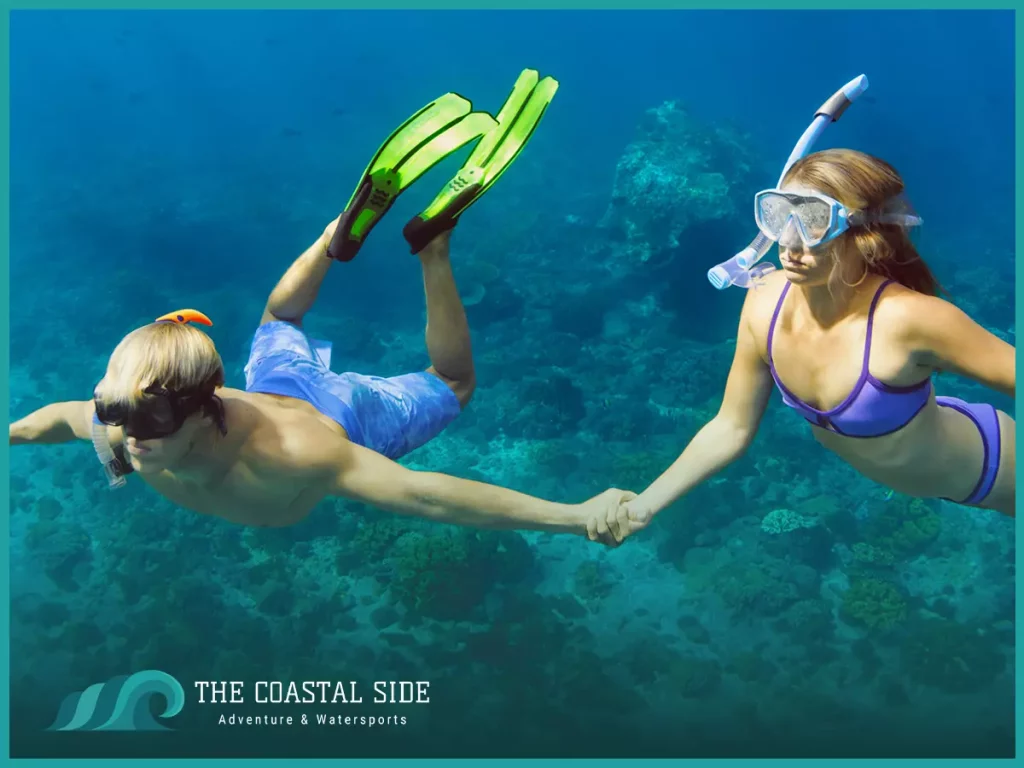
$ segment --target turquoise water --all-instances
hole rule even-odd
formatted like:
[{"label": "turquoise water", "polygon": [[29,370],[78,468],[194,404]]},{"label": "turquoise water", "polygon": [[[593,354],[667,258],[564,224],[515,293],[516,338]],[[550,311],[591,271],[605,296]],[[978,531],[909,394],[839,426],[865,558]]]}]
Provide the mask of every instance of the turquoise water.
[{"label": "turquoise water", "polygon": [[[456,229],[452,257],[472,329],[479,386],[470,408],[436,440],[402,460],[409,467],[480,479],[558,501],[582,501],[610,485],[642,491],[719,407],[743,291],[714,291],[704,273],[751,240],[750,196],[771,183],[820,102],[857,74],[868,74],[872,87],[821,142],[865,150],[895,164],[926,224],[916,242],[957,306],[1013,344],[1013,25],[1010,13],[663,12],[655,13],[17,13],[12,16],[11,419],[53,401],[87,398],[116,342],[128,331],[182,305],[207,311],[231,384],[239,387],[252,333],[276,278],[337,214],[380,140],[415,109],[450,89],[495,112],[524,66],[558,77],[562,87],[525,153]],[[1007,756],[1013,751],[1014,523],[993,513],[891,495],[821,450],[776,393],[750,452],[615,551],[572,537],[474,531],[403,519],[345,500],[325,502],[300,526],[252,531],[178,509],[137,482],[109,493],[88,444],[11,451],[12,745],[15,755],[730,756]],[[424,368],[422,276],[400,230],[459,166],[453,157],[401,198],[353,262],[333,267],[307,324],[310,334],[334,341],[334,368],[388,376]],[[44,732],[67,694],[142,669],[160,669],[183,683],[187,703],[160,741],[105,737],[57,741]],[[364,704],[197,704],[195,681],[263,681],[358,681]],[[405,723],[251,727],[219,725],[220,715],[405,717]],[[430,704],[371,704],[373,681],[430,681]],[[1013,402],[972,383],[943,375],[937,391],[1013,411]],[[769,534],[763,518],[783,507],[814,520],[812,528]],[[659,180],[622,204],[616,195],[636,188],[637,168]],[[613,233],[623,216],[637,225],[625,242]],[[659,114],[671,137],[656,141]]]}]

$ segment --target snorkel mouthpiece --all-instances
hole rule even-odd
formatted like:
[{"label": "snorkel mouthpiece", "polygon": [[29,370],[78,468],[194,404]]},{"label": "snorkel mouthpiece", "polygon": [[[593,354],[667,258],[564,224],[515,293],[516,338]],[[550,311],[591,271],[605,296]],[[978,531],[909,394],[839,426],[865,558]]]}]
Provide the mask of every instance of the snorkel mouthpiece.
[{"label": "snorkel mouthpiece", "polygon": [[[734,285],[745,288],[753,287],[776,268],[771,264],[764,264],[753,270],[770,248],[773,241],[760,232],[748,246],[730,259],[711,268],[707,274],[709,281],[719,291]],[[813,120],[797,142],[782,171],[777,186],[781,187],[786,174],[795,162],[808,154],[812,147],[829,124],[838,121],[845,111],[869,86],[867,76],[860,75],[847,83],[827,100],[816,112]]]},{"label": "snorkel mouthpiece", "polygon": [[106,433],[106,426],[94,415],[91,426],[91,437],[95,452],[101,464],[110,489],[122,488],[126,483],[124,469],[115,455]]}]

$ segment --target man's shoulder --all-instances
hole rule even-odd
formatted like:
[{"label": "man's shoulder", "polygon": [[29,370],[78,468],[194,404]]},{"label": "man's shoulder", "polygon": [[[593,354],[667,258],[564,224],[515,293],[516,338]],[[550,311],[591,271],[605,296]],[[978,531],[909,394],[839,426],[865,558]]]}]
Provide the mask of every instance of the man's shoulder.
[{"label": "man's shoulder", "polygon": [[246,411],[244,440],[239,449],[240,458],[254,471],[279,476],[287,475],[307,478],[326,474],[341,460],[348,442],[341,434],[330,429],[317,419],[289,412],[269,413],[251,401],[239,400],[239,410]]}]

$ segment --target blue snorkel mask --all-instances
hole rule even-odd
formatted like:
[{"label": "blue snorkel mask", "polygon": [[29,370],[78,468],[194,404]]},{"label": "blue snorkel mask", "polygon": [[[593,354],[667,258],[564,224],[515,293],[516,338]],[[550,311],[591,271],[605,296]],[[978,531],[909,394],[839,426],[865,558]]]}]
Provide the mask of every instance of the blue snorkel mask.
[{"label": "blue snorkel mask", "polygon": [[770,240],[781,245],[798,246],[798,240],[804,247],[814,248],[828,243],[852,227],[876,224],[894,224],[906,227],[917,226],[922,223],[902,194],[889,199],[879,211],[850,211],[838,200],[817,192],[776,189],[767,189],[755,194],[755,220],[760,232]]},{"label": "blue snorkel mask", "polygon": [[[747,247],[727,261],[717,265],[708,271],[708,279],[715,288],[721,290],[733,285],[744,288],[755,287],[763,277],[775,270],[775,266],[769,262],[759,263],[775,241],[762,230]],[[868,87],[868,81],[865,75],[861,75],[845,85],[830,98],[818,109],[812,122],[803,134],[792,151],[779,178],[778,187],[782,186],[783,180],[792,165],[807,154],[829,123],[838,121],[843,113]],[[770,199],[766,201],[759,199],[758,203],[776,202]],[[832,210],[832,214],[837,215],[839,211]]]}]

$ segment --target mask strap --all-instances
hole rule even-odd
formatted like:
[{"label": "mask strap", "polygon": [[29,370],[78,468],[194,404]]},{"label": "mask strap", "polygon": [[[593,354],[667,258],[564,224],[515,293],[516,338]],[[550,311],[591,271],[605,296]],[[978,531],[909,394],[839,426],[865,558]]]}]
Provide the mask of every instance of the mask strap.
[{"label": "mask strap", "polygon": [[923,225],[923,219],[914,212],[903,192],[891,198],[878,211],[859,211],[852,215],[849,220],[852,225],[859,226],[875,223],[880,224],[893,224],[909,228]]}]

